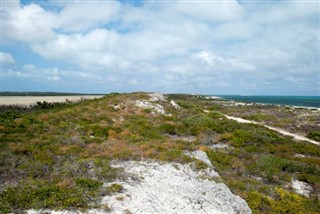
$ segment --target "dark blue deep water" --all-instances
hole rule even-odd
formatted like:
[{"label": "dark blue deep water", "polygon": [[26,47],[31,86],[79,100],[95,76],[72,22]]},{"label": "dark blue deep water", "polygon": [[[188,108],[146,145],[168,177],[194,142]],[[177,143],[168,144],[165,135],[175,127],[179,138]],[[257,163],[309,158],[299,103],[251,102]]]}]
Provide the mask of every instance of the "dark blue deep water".
[{"label": "dark blue deep water", "polygon": [[298,106],[311,107],[315,107],[320,108],[320,96],[251,96],[231,95],[218,95],[218,97],[220,97],[226,100],[231,100],[241,102],[249,102],[270,104],[283,105]]}]

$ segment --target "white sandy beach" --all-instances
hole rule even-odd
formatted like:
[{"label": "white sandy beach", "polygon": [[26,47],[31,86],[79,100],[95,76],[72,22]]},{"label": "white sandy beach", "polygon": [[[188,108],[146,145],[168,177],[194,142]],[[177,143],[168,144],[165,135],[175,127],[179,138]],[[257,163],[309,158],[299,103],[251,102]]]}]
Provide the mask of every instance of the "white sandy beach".
[{"label": "white sandy beach", "polygon": [[37,102],[42,102],[44,101],[52,103],[61,102],[65,102],[66,100],[71,101],[76,101],[82,99],[91,99],[104,97],[101,95],[78,95],[76,96],[0,96],[0,105],[29,105],[34,104]]}]

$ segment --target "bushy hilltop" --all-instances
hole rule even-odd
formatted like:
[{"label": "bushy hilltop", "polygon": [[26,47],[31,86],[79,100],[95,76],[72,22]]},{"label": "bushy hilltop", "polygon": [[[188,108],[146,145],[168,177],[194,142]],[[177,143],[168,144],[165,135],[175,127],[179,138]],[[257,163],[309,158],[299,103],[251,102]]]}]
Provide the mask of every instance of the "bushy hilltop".
[{"label": "bushy hilltop", "polygon": [[[6,213],[27,211],[31,213],[40,210],[52,210],[87,211],[136,213],[157,212],[176,213],[186,212],[206,213],[214,210],[218,213],[251,213],[319,213],[320,167],[320,146],[301,141],[295,141],[260,125],[239,123],[225,117],[230,111],[223,105],[200,96],[186,95],[169,95],[141,93],[119,94],[113,93],[99,99],[83,101],[75,104],[51,105],[47,108],[30,111],[8,108],[1,113],[0,174],[0,213]],[[151,211],[152,203],[147,196],[166,195],[176,197],[160,203]],[[167,182],[171,189],[162,188],[159,183],[171,180],[166,173],[172,173],[172,178],[181,181],[174,185]],[[174,210],[165,210],[163,202],[170,204]],[[144,204],[132,204],[141,198],[145,198]],[[184,189],[179,187],[185,180],[189,188]],[[252,105],[251,110],[256,114],[257,108]],[[221,204],[214,200],[215,196],[221,200]],[[139,189],[140,197],[135,195]],[[245,110],[250,113],[250,107]]]}]

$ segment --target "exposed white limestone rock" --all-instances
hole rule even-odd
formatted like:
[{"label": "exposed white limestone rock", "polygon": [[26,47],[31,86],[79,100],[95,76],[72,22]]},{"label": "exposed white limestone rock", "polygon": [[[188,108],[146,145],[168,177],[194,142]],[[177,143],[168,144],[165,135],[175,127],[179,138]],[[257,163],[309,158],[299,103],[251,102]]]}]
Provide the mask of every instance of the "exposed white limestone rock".
[{"label": "exposed white limestone rock", "polygon": [[157,113],[161,114],[166,115],[165,111],[162,105],[158,104],[152,103],[146,100],[137,100],[136,102],[136,106],[144,109],[149,109],[153,110],[153,113]]},{"label": "exposed white limestone rock", "polygon": [[172,106],[176,109],[180,109],[181,107],[173,100],[170,101],[170,102]]},{"label": "exposed white limestone rock", "polygon": [[229,145],[228,144],[218,143],[219,144],[214,144],[209,147],[212,149],[225,149],[229,148]]},{"label": "exposed white limestone rock", "polygon": [[197,151],[189,152],[187,150],[186,154],[196,159],[200,160],[205,163],[209,166],[212,167],[211,161],[209,159],[207,155],[204,151],[198,150]]},{"label": "exposed white limestone rock", "polygon": [[165,213],[169,214],[178,213],[218,213],[252,213],[246,202],[238,196],[233,195],[225,184],[217,183],[199,178],[199,173],[192,170],[190,166],[181,164],[173,163],[160,164],[156,162],[139,162],[129,161],[113,165],[116,167],[123,167],[130,177],[124,182],[119,183],[125,188],[121,193],[112,196],[108,196],[103,199],[103,203],[107,203],[111,209],[111,213],[122,213],[127,210],[133,213]]},{"label": "exposed white limestone rock", "polygon": [[303,195],[307,197],[309,197],[310,192],[312,191],[312,187],[308,184],[304,182],[297,180],[293,179],[291,182],[291,184],[292,188],[296,191],[295,192],[301,195]]},{"label": "exposed white limestone rock", "polygon": [[149,93],[150,99],[150,101],[154,102],[163,101],[167,101],[165,97],[164,98],[164,94],[160,93],[151,93],[150,95]]}]

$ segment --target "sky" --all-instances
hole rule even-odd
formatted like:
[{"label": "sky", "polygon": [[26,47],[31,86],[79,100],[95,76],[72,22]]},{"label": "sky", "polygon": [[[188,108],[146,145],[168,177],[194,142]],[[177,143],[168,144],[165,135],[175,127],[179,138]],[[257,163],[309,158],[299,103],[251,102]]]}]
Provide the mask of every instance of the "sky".
[{"label": "sky", "polygon": [[44,0],[40,1],[18,0],[1,0],[1,48],[0,52],[1,72],[1,91],[35,91],[97,93],[145,91],[151,92],[176,93],[255,95],[320,95],[320,3],[316,0],[257,0],[183,0],[150,1],[136,0],[109,1],[95,0]]}]

